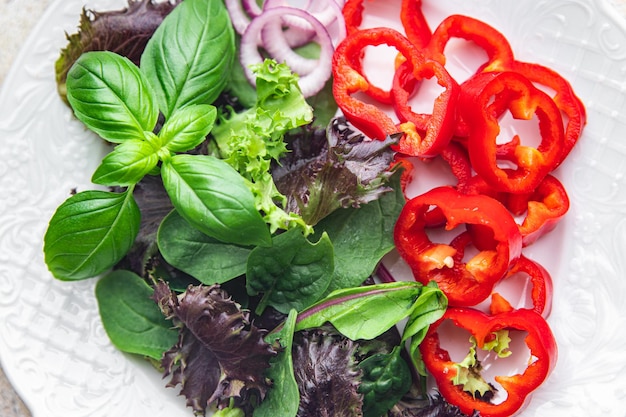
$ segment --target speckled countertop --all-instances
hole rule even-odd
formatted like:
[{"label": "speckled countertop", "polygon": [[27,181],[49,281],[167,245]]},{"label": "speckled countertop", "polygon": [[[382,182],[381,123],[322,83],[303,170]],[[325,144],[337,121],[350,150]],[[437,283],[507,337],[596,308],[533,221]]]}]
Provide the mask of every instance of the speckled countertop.
[{"label": "speckled countertop", "polygon": [[[52,0],[0,0],[0,85],[2,84],[17,54],[30,32]],[[0,417],[30,417],[29,411],[16,394],[0,369]]]}]

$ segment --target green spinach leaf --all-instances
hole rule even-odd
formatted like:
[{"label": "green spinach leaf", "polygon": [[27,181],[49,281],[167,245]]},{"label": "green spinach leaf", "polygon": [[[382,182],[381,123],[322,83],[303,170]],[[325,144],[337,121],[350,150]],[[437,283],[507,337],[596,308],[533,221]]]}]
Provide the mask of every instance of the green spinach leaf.
[{"label": "green spinach leaf", "polygon": [[166,320],[155,301],[151,299],[154,291],[146,282],[137,275],[129,271],[118,270],[109,274],[98,281],[95,291],[100,314],[104,328],[113,344],[121,351],[146,356],[159,361],[164,353],[178,341],[178,331],[172,328],[172,323]]},{"label": "green spinach leaf", "polygon": [[234,32],[225,6],[222,0],[185,0],[174,9],[157,29],[147,45],[141,57],[141,71],[147,76],[156,92],[159,108],[167,120],[178,109],[193,104],[212,104],[226,86],[235,54]]},{"label": "green spinach leaf", "polygon": [[58,207],[51,220],[44,237],[44,249],[45,261],[52,274],[57,278],[63,280],[78,280],[93,277],[104,272],[120,261],[132,245],[139,229],[140,213],[132,194],[132,188],[122,193],[114,193],[102,191],[86,191],[73,195]]},{"label": "green spinach leaf", "polygon": [[163,163],[161,170],[164,186],[174,206],[182,217],[202,232],[223,242],[241,245],[257,245],[266,246],[271,244],[271,236],[262,217],[255,206],[254,197],[241,176],[225,162],[212,156],[178,154]]},{"label": "green spinach leaf", "polygon": [[157,121],[158,111],[156,99],[148,82],[138,68],[128,59],[109,51],[95,51],[83,54],[70,69],[67,78],[67,97],[76,117],[90,129],[108,141],[118,143],[131,139],[143,140],[145,131],[152,131]]},{"label": "green spinach leaf", "polygon": [[319,299],[324,294],[329,283],[334,266],[333,246],[327,235],[323,234],[317,243],[312,243],[305,237],[300,229],[295,228],[275,236],[271,247],[258,247],[252,250],[248,258],[246,277],[247,281],[246,286],[249,295],[264,294],[257,310],[258,313],[262,312],[266,305],[270,305],[280,312],[287,313],[292,309],[301,310],[307,307]]},{"label": "green spinach leaf", "polygon": [[270,333],[265,339],[267,343],[273,344],[275,340],[278,340],[283,349],[278,355],[270,360],[271,365],[267,373],[267,377],[271,379],[273,383],[262,403],[254,410],[253,417],[273,417],[277,416],[286,417],[292,417],[297,415],[299,405],[300,397],[298,386],[294,374],[294,367],[292,359],[292,347],[295,323],[297,315],[296,310],[291,310],[280,331],[275,333]]},{"label": "green spinach leaf", "polygon": [[247,258],[251,250],[250,248],[224,243],[201,232],[183,219],[177,211],[172,211],[160,224],[157,236],[157,244],[162,255],[167,262],[174,267],[190,275],[205,284],[223,283],[241,275],[245,274]]}]

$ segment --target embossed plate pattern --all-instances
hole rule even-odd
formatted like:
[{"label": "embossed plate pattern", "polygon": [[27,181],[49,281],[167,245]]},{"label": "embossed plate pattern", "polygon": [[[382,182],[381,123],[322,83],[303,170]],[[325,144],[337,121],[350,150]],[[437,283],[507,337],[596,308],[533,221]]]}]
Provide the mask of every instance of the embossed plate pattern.
[{"label": "embossed plate pattern", "polygon": [[[59,50],[65,43],[65,32],[74,33],[82,5],[101,10],[124,6],[125,0],[60,0],[52,4],[29,39],[6,80],[0,96],[0,312],[0,356],[4,369],[35,417],[120,416],[147,417],[180,417],[193,415],[175,389],[166,389],[158,373],[141,361],[114,350],[101,327],[93,294],[94,280],[77,283],[64,283],[53,280],[43,264],[42,237],[53,210],[75,189],[90,189],[89,178],[106,150],[100,141],[77,122],[56,95],[53,66]],[[573,205],[565,220],[549,237],[528,248],[526,253],[546,266],[553,276],[555,287],[554,308],[549,320],[560,346],[558,365],[548,381],[537,391],[522,417],[625,417],[626,396],[626,167],[626,8],[620,0],[426,0],[427,11],[433,15],[463,13],[483,19],[503,32],[510,40],[519,59],[547,64],[568,78],[588,108],[588,123],[581,141],[557,173],[567,188]]]}]

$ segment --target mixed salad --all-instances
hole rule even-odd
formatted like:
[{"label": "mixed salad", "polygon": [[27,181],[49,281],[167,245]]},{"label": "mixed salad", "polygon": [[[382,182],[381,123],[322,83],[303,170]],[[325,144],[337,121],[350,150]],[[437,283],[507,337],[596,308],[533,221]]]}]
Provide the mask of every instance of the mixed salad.
[{"label": "mixed salad", "polygon": [[[510,416],[519,412],[556,365],[557,346],[546,319],[551,310],[552,284],[549,272],[522,250],[553,229],[569,208],[567,193],[553,173],[575,145],[585,124],[585,109],[567,81],[550,68],[517,60],[505,37],[486,22],[455,14],[439,22],[428,22],[419,0],[403,0],[397,11],[405,32],[386,27],[361,28],[366,8],[363,1],[318,0],[289,5],[285,1],[225,0],[130,1],[124,10],[83,10],[78,33],[70,35],[55,67],[59,94],[85,126],[113,146],[91,178],[98,188],[73,193],[54,213],[44,238],[45,261],[54,278],[69,281],[98,278],[95,294],[104,328],[117,349],[148,359],[181,393],[196,415],[233,416]],[[466,80],[455,79],[445,67],[453,38],[481,48],[486,60]],[[415,173],[436,159],[446,164],[454,180],[413,197],[406,191]],[[388,89],[369,79],[363,57],[382,44],[395,51]],[[516,306],[497,290],[504,280],[525,280],[532,288],[530,305]],[[482,373],[485,362],[521,356],[524,370],[490,378]],[[534,133],[503,138],[499,123],[509,112],[513,118],[535,121]],[[416,280],[397,282],[381,260],[397,252]],[[458,359],[447,341],[450,333],[464,334]],[[429,99],[418,93],[430,80],[439,87]],[[426,101],[427,113],[414,111]]]}]

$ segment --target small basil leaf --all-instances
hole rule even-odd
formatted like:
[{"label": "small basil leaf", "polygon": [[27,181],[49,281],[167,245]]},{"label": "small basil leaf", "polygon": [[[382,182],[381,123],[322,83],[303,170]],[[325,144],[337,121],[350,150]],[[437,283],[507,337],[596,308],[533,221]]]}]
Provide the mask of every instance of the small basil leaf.
[{"label": "small basil leaf", "polygon": [[114,143],[119,143],[129,139],[144,139],[144,131],[152,131],[158,118],[158,111],[155,98],[146,79],[129,59],[108,51],[91,51],[82,55],[71,68],[67,77],[67,98],[77,118],[103,138]]},{"label": "small basil leaf", "polygon": [[206,137],[211,130],[217,115],[217,111],[215,107],[211,105],[191,105],[173,113],[170,119],[166,121],[159,135],[164,145],[169,151],[182,153],[194,148],[204,141]]},{"label": "small basil leaf", "polygon": [[200,231],[223,242],[241,245],[257,245],[266,246],[271,244],[271,236],[264,220],[256,209],[254,197],[241,176],[227,163],[212,156],[179,154],[164,162],[161,170],[164,186],[174,206],[181,216]]},{"label": "small basil leaf", "polygon": [[153,147],[147,141],[130,140],[117,145],[103,160],[92,176],[92,182],[103,185],[112,186],[129,186],[137,183],[157,166],[158,160],[158,156]]},{"label": "small basil leaf", "polygon": [[246,273],[246,262],[251,249],[219,241],[201,232],[183,219],[177,211],[172,211],[162,222],[159,228],[157,236],[157,244],[162,255],[167,262],[174,267],[190,275],[205,284],[223,283]]},{"label": "small basil leaf", "polygon": [[85,191],[72,196],[59,206],[51,219],[44,238],[44,247],[45,261],[53,276],[62,280],[78,280],[93,277],[104,272],[121,260],[131,247],[139,230],[140,212],[130,190],[123,193],[115,193],[100,191]]},{"label": "small basil leaf", "polygon": [[167,16],[149,41],[141,58],[141,69],[146,75],[156,90],[159,107],[167,120],[176,110],[191,104],[211,104],[217,98],[228,82],[230,71],[235,54],[234,33],[227,10],[222,0],[186,0],[179,5]]},{"label": "small basil leaf", "polygon": [[294,365],[292,359],[292,349],[294,330],[297,314],[295,310],[291,310],[282,327],[279,332],[269,334],[264,340],[268,343],[273,344],[275,340],[278,340],[283,349],[278,355],[270,360],[270,367],[267,373],[267,377],[271,379],[273,383],[266,396],[259,406],[254,409],[253,417],[292,417],[297,415],[299,405],[300,397],[298,386],[294,373]]},{"label": "small basil leaf", "polygon": [[178,339],[178,331],[172,328],[172,323],[166,320],[157,304],[152,300],[153,290],[146,282],[133,272],[122,270],[117,270],[107,275],[97,282],[95,293],[103,326],[113,345],[122,351],[146,356],[159,361],[163,354],[175,344]]},{"label": "small basil leaf", "polygon": [[317,243],[311,243],[302,233],[301,229],[295,228],[275,236],[271,247],[257,247],[249,254],[246,274],[247,280],[246,286],[249,295],[264,294],[257,313],[261,311],[266,305],[270,305],[280,312],[287,313],[291,309],[302,310],[319,299],[324,293],[329,284],[333,268],[333,248],[330,239],[324,233]]}]

